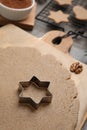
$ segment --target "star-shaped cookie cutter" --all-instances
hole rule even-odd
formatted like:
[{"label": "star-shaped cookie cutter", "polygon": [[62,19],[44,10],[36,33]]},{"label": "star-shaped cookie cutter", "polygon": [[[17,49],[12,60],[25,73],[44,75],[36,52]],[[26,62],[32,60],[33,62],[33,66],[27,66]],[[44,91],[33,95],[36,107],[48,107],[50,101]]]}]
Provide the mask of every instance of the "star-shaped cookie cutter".
[{"label": "star-shaped cookie cutter", "polygon": [[[40,81],[37,77],[33,76],[30,81],[25,81],[19,82],[19,86],[18,90],[19,94],[19,103],[24,103],[22,104],[30,105],[34,108],[37,109],[41,104],[45,103],[48,104],[46,103],[51,103],[52,99],[52,95],[48,89],[50,82],[46,81]],[[31,97],[27,97],[23,96],[23,93],[24,89],[28,88],[32,83],[35,87],[36,87],[40,89],[46,90],[46,93],[44,97],[43,96],[39,103],[36,103]]]}]

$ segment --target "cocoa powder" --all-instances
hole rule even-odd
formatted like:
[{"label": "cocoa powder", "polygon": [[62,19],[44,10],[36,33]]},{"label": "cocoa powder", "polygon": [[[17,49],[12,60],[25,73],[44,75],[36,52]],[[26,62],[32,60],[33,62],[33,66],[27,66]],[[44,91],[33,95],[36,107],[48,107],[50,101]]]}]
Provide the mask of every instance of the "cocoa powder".
[{"label": "cocoa powder", "polygon": [[25,8],[29,7],[32,3],[32,1],[30,0],[0,0],[0,3],[4,4],[4,5],[9,7],[12,8],[18,9]]}]

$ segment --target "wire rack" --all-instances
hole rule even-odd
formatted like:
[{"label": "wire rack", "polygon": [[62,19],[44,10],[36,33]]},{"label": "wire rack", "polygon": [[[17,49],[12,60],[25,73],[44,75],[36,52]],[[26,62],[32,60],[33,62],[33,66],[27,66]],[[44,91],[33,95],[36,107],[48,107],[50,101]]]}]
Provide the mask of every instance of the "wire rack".
[{"label": "wire rack", "polygon": [[50,2],[37,14],[36,19],[40,21],[44,22],[55,27],[57,27],[57,29],[60,28],[63,30],[65,29],[61,27],[60,27],[58,23],[56,23],[52,20],[48,18],[48,16],[50,13],[49,14],[50,10],[56,11],[61,9],[61,10],[66,12],[67,6],[65,6],[61,8],[61,6],[57,4],[58,3],[53,0],[50,0]]},{"label": "wire rack", "polygon": [[75,18],[76,17],[71,16],[70,18],[69,16],[69,20],[71,24],[75,26],[75,27],[80,29],[81,28],[85,30],[87,30],[87,21],[86,20],[82,20],[82,21]]},{"label": "wire rack", "polygon": [[[64,27],[61,27],[60,23],[56,23],[55,21],[48,18],[49,13],[50,15],[50,10],[56,11],[61,10],[65,13],[70,13],[68,14],[72,13],[72,10],[73,6],[77,5],[78,4],[77,0],[72,0],[72,5],[70,5],[60,6],[56,1],[52,0],[50,0],[44,8],[37,14],[36,19],[43,22],[53,26],[50,27],[54,26],[57,30],[58,29],[64,31]],[[87,29],[87,22],[85,23],[84,21],[83,23],[77,20],[73,17],[71,17],[70,15],[69,20],[70,25],[74,25],[75,28],[80,28],[84,27],[85,28],[86,27]]]}]

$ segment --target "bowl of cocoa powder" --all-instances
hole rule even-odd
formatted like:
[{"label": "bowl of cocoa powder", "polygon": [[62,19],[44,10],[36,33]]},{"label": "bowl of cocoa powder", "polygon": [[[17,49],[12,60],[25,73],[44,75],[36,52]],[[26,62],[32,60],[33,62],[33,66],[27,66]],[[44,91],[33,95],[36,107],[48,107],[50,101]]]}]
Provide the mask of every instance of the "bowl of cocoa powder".
[{"label": "bowl of cocoa powder", "polygon": [[35,2],[35,0],[0,0],[0,15],[7,19],[15,21],[26,19],[29,15],[30,12],[34,6]]}]

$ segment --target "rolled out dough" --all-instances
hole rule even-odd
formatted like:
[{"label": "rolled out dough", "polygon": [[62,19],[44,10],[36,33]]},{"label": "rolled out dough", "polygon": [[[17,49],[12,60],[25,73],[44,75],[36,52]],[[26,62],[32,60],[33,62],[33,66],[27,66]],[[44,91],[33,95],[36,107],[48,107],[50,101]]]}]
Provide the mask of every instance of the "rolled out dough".
[{"label": "rolled out dough", "polygon": [[[59,61],[57,61],[55,57],[51,55],[45,55],[47,54],[42,55],[38,50],[32,47],[10,47],[6,48],[0,48],[0,130],[75,130],[76,124],[77,126],[79,107],[79,103],[77,90],[75,86],[74,81],[69,77],[71,76],[67,69],[65,69]],[[33,75],[37,76],[40,80],[50,81],[49,91],[53,94],[53,98],[52,103],[46,106],[40,106],[38,110],[34,111],[33,111],[28,107],[20,105],[19,106],[18,97],[18,92],[17,94],[18,85],[19,81],[23,81],[30,80]],[[37,97],[39,96],[38,94]]]}]

